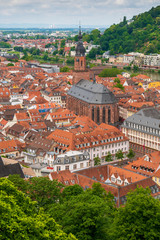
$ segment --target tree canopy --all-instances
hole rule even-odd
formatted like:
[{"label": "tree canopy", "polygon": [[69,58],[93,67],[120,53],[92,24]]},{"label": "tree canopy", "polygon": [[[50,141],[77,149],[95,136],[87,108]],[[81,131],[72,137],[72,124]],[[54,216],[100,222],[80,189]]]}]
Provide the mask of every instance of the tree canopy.
[{"label": "tree canopy", "polygon": [[98,156],[94,158],[94,166],[99,165],[101,164],[101,160]]},{"label": "tree canopy", "polygon": [[156,240],[160,239],[160,201],[151,197],[151,192],[149,188],[145,189],[137,186],[136,190],[132,191],[126,195],[126,204],[118,209],[115,204],[114,197],[111,193],[107,193],[99,182],[95,182],[91,188],[85,188],[85,190],[77,184],[68,186],[59,185],[57,181],[50,181],[47,177],[35,178],[28,180],[21,179],[18,175],[14,176],[9,176],[9,179],[5,178],[0,178],[0,210],[1,214],[0,223],[1,228],[0,235],[0,239],[4,240],[9,239],[17,240],[25,239],[27,240],[32,239],[37,240],[41,239],[48,240],[52,239],[59,240],[88,240],[134,240],[139,239],[152,240]]},{"label": "tree canopy", "polygon": [[134,51],[138,51],[143,52],[147,54],[154,53],[160,53],[160,33],[159,29],[160,19],[160,6],[156,6],[158,7],[153,8],[149,11],[132,17],[131,21],[127,21],[126,17],[124,15],[123,21],[118,24],[114,24],[105,30],[103,35],[100,34],[97,29],[93,30],[90,34],[83,34],[83,40],[88,42],[93,41],[94,44],[100,44],[102,50],[106,51],[110,50],[110,54],[126,53]]},{"label": "tree canopy", "polygon": [[108,239],[109,235],[108,234],[114,214],[115,209],[114,206],[113,197],[111,194],[107,194],[105,190],[101,187],[100,183],[94,184],[92,189],[89,189],[85,191],[79,192],[66,200],[64,199],[63,203],[58,204],[53,206],[50,210],[50,214],[54,217],[57,222],[63,226],[64,232],[68,233],[72,232],[79,240],[99,240]]},{"label": "tree canopy", "polygon": [[4,41],[1,41],[0,44],[0,48],[11,48],[11,45],[8,43]]},{"label": "tree canopy", "polygon": [[50,181],[51,180],[47,177],[42,177],[36,178],[38,177],[31,178],[27,181],[26,181],[18,176],[19,175],[12,175],[14,176],[9,176],[9,180],[13,182],[18,189],[23,191],[26,195],[30,197],[32,200],[37,201],[39,207],[42,207],[46,209],[49,208],[50,205],[60,200],[61,194],[61,190],[63,187],[63,185],[56,180]]},{"label": "tree canopy", "polygon": [[41,239],[42,240],[58,240],[56,239],[63,240],[77,240],[72,234],[67,235],[62,231],[60,226],[56,223],[54,219],[43,211],[43,209],[38,209],[35,202],[31,201],[30,198],[25,196],[25,194],[18,190],[9,180],[5,178],[0,178],[0,210],[1,214],[0,223],[1,228],[0,235],[0,239],[4,239],[21,240],[23,239],[28,240],[32,239],[37,240]]},{"label": "tree canopy", "polygon": [[125,207],[120,207],[116,213],[114,220],[112,232],[113,236],[112,240],[113,239],[134,240],[139,239],[152,240],[156,240],[160,239],[160,202],[158,199],[154,199],[150,194],[150,190],[149,188],[145,189],[141,187],[142,188],[137,188],[136,190],[129,193],[128,192],[127,201]]},{"label": "tree canopy", "polygon": [[113,161],[113,158],[110,152],[108,152],[108,153],[105,157],[105,161],[108,162]]},{"label": "tree canopy", "polygon": [[117,77],[117,75],[122,73],[124,71],[116,68],[112,68],[110,69],[106,69],[102,70],[102,72],[98,75],[101,77]]},{"label": "tree canopy", "polygon": [[132,160],[130,159],[134,158],[135,154],[133,150],[130,148],[128,154],[127,155],[128,159]]}]

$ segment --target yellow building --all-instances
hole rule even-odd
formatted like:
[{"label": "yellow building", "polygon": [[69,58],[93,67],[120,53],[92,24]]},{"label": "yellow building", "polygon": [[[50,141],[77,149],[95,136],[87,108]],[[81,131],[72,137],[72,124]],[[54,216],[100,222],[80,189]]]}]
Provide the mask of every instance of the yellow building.
[{"label": "yellow building", "polygon": [[160,87],[160,82],[158,80],[157,82],[153,82],[149,83],[148,88],[155,88]]},{"label": "yellow building", "polygon": [[158,170],[157,170],[152,178],[154,182],[155,181],[160,187],[160,169]]}]

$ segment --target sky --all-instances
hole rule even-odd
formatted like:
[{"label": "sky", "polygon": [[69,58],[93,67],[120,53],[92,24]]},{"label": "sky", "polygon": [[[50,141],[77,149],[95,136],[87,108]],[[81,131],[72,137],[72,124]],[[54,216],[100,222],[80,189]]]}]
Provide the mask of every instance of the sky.
[{"label": "sky", "polygon": [[82,27],[89,26],[109,26],[115,23],[119,23],[123,18],[125,16],[129,19],[138,14],[147,11],[153,7],[160,5],[160,0],[0,0],[0,26],[21,26],[25,27],[29,26],[43,26],[48,27],[52,25],[56,27],[60,25],[68,26],[77,25],[81,22]]}]

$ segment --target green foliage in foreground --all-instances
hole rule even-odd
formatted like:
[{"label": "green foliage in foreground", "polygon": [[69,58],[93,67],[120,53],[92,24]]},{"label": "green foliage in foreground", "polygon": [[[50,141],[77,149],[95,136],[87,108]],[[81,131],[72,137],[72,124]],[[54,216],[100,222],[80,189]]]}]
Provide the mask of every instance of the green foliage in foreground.
[{"label": "green foliage in foreground", "polygon": [[0,213],[1,211],[0,225],[1,229],[0,234],[0,239],[7,240],[24,240],[22,239],[28,240],[32,239],[37,240],[58,240],[56,239],[65,240],[76,240],[76,238],[71,234],[68,235],[62,231],[59,225],[55,221],[52,217],[45,213],[44,213],[43,209],[38,209],[36,206],[36,202],[31,201],[31,199],[25,196],[25,194],[17,190],[15,186],[6,178],[0,178]]},{"label": "green foliage in foreground", "polygon": [[160,240],[160,201],[151,197],[149,188],[145,189],[137,187],[135,191],[128,193],[126,206],[116,208],[113,195],[105,191],[98,182],[93,184],[91,189],[83,190],[79,185],[67,186],[63,186],[56,181],[51,181],[45,177],[31,179],[27,181],[17,176],[10,176],[9,178],[12,182],[5,178],[0,178],[0,210],[1,214],[0,223],[1,230],[0,235],[0,239],[8,240],[11,239],[32,239],[36,240],[43,239],[70,240],[74,239],[83,240]]},{"label": "green foliage in foreground", "polygon": [[[66,199],[60,204],[55,205],[50,209],[50,213],[57,222],[63,226],[63,230],[67,233],[71,232],[80,240],[101,240],[105,239],[105,240],[109,239],[109,232],[111,224],[113,220],[115,210],[113,201],[113,196],[110,194],[106,194],[105,190],[101,187],[100,183],[95,183],[92,188],[82,192],[78,192],[77,196],[75,194]],[[69,186],[70,190],[74,191],[75,186]]]},{"label": "green foliage in foreground", "polygon": [[39,207],[43,207],[45,210],[52,204],[58,201],[60,201],[61,196],[61,192],[63,185],[55,180],[54,181],[50,181],[48,177],[44,177],[36,178],[38,177],[31,178],[27,181],[26,181],[18,176],[19,175],[10,175],[8,179],[13,182],[18,189],[21,190],[34,201],[37,201]]},{"label": "green foliage in foreground", "polygon": [[149,240],[156,240],[160,239],[160,202],[158,199],[154,199],[150,194],[150,190],[149,189],[145,189],[141,188],[137,188],[136,191],[128,193],[127,202],[125,206],[126,207],[120,207],[116,213],[114,220],[113,225],[112,239],[135,240],[137,239],[142,240],[142,239]]},{"label": "green foliage in foreground", "polygon": [[113,69],[106,69],[102,70],[102,72],[98,75],[101,77],[117,77],[117,75],[122,73],[124,71],[116,68],[111,68]]}]

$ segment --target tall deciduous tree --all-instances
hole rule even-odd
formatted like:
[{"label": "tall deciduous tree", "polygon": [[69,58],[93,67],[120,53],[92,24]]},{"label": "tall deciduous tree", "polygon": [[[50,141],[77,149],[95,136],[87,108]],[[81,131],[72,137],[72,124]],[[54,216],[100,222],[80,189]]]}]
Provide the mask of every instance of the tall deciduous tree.
[{"label": "tall deciduous tree", "polygon": [[94,166],[99,165],[100,165],[101,161],[99,157],[95,157],[94,160]]},{"label": "tall deciduous tree", "polygon": [[124,155],[122,151],[123,150],[119,150],[116,154],[117,155],[115,155],[118,160],[121,160],[120,166],[121,165],[124,157]]},{"label": "tall deciduous tree", "polygon": [[141,187],[142,188],[138,188],[134,191],[129,193],[127,197],[127,202],[125,206],[119,208],[117,213],[116,213],[114,221],[112,231],[112,235],[113,233],[112,239],[135,240],[137,239],[142,240],[142,239],[149,240],[156,240],[160,239],[160,202],[158,199],[154,199],[150,194],[150,189],[145,189]]},{"label": "tall deciduous tree", "polygon": [[105,161],[108,162],[113,161],[113,160],[112,156],[110,152],[109,151],[105,158]]},{"label": "tall deciduous tree", "polygon": [[12,181],[17,188],[22,191],[33,200],[36,201],[37,201],[39,207],[42,207],[46,209],[49,208],[50,204],[56,203],[56,202],[60,200],[61,196],[61,191],[63,187],[63,184],[60,183],[56,180],[51,181],[48,177],[41,177],[37,178],[37,177],[32,178],[27,181],[21,178],[17,175],[11,175],[13,176],[9,176],[9,180]]},{"label": "tall deciduous tree", "polygon": [[0,178],[0,210],[1,214],[0,223],[0,239],[24,240],[28,240],[32,239],[37,240],[76,240],[76,238],[71,234],[68,235],[62,231],[60,226],[56,223],[54,219],[48,215],[44,213],[43,209],[38,209],[35,202],[31,201],[30,198],[25,196],[25,194],[17,190],[17,188],[9,180],[5,178]]},{"label": "tall deciduous tree", "polygon": [[68,199],[62,203],[57,204],[53,206],[50,210],[50,214],[54,217],[57,222],[63,226],[64,232],[68,233],[72,233],[80,240],[109,240],[109,231],[111,224],[113,220],[115,209],[113,200],[113,196],[111,194],[107,194],[103,188],[99,185],[95,184],[92,189],[88,189],[81,194],[70,196],[70,199]]},{"label": "tall deciduous tree", "polygon": [[135,154],[133,150],[130,148],[128,153],[127,156],[130,161],[131,161],[132,158],[134,158]]}]

